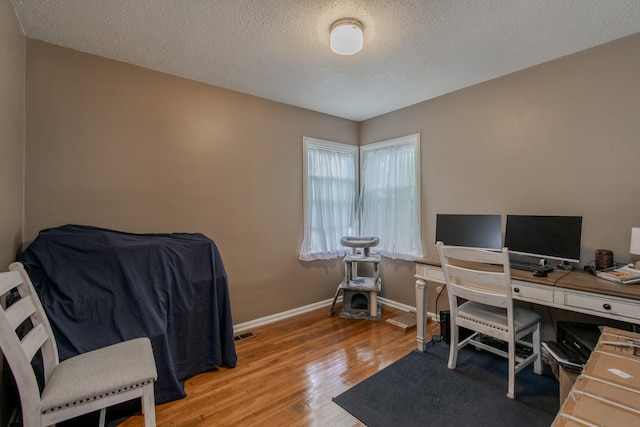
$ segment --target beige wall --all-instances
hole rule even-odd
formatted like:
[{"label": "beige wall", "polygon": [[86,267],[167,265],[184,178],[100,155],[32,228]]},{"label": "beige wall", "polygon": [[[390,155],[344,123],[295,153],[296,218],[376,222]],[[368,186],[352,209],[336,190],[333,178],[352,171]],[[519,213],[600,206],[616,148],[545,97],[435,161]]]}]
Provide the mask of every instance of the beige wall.
[{"label": "beige wall", "polygon": [[[194,231],[209,235],[219,246],[230,277],[235,323],[247,321],[331,297],[342,274],[341,262],[300,263],[296,260],[302,235],[301,136],[364,144],[419,132],[422,140],[422,202],[423,240],[428,255],[435,255],[433,244],[436,212],[583,215],[582,264],[592,261],[595,248],[611,248],[619,261],[628,261],[629,229],[640,224],[639,158],[640,96],[636,74],[640,66],[640,34],[620,40],[368,120],[359,124],[34,41],[27,41],[27,144],[26,239],[34,238],[39,229],[69,223],[89,224],[137,232]],[[415,306],[413,263],[385,260],[382,266],[384,298]],[[428,310],[436,311],[432,288]],[[447,304],[441,297],[438,309]]]},{"label": "beige wall", "polygon": [[[632,36],[437,98],[366,121],[361,124],[361,143],[365,144],[419,132],[421,136],[422,205],[422,238],[428,255],[435,256],[435,218],[437,213],[493,213],[502,214],[583,215],[581,264],[592,262],[596,248],[611,248],[617,261],[626,262],[630,260],[629,248],[631,227],[640,225],[640,33]],[[415,306],[413,268],[411,263],[395,262],[381,265],[386,298]],[[429,294],[429,311],[435,311],[435,293],[432,287]],[[445,297],[439,300],[438,310],[447,303]]]},{"label": "beige wall", "polygon": [[27,46],[27,137],[25,238],[34,239],[40,229],[71,223],[97,226],[132,232],[200,232],[213,239],[219,248],[229,277],[234,323],[240,323],[331,298],[342,276],[341,261],[302,263],[297,259],[302,239],[302,137],[307,136],[353,144],[358,144],[357,123],[164,74],[28,39]]},{"label": "beige wall", "polygon": [[[23,172],[25,113],[25,52],[26,42],[10,1],[0,1],[0,201],[0,271],[5,271],[9,264],[15,260],[16,250],[22,241],[24,179]],[[3,387],[0,382],[0,425],[6,426],[13,409]],[[0,352],[0,378],[3,378],[3,357]]]},{"label": "beige wall", "polygon": [[5,270],[10,262],[14,261],[16,250],[22,240],[23,200],[23,170],[25,111],[25,50],[26,42],[10,1],[0,1],[0,197],[1,201],[0,206],[0,270]]}]

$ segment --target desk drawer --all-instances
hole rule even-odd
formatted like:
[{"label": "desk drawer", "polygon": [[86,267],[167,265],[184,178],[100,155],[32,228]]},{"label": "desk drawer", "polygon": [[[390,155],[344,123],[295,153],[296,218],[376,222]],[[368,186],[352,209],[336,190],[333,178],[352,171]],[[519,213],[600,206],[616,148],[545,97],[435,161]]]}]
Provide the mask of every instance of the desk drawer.
[{"label": "desk drawer", "polygon": [[442,269],[438,267],[435,267],[423,264],[416,264],[416,274],[415,276],[424,280],[436,282],[441,283],[445,283],[444,276]]},{"label": "desk drawer", "polygon": [[426,280],[441,283],[445,283],[444,275],[443,270],[439,268],[427,267],[426,272]]},{"label": "desk drawer", "polygon": [[512,294],[514,299],[529,301],[536,302],[534,301],[545,302],[553,302],[553,288],[554,287],[516,281],[512,281]]},{"label": "desk drawer", "polygon": [[564,291],[564,303],[566,306],[586,309],[608,314],[636,318],[640,312],[640,303],[635,303],[627,301],[622,301],[613,297],[601,297],[568,291]]}]

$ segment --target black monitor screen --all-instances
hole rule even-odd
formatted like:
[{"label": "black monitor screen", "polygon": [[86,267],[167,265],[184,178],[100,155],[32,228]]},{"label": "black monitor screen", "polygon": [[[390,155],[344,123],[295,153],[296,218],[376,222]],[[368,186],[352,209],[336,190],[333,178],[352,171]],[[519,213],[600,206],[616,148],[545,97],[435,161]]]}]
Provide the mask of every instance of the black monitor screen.
[{"label": "black monitor screen", "polygon": [[481,214],[437,214],[436,227],[436,242],[441,241],[447,245],[473,247],[487,249],[502,249],[501,215]]},{"label": "black monitor screen", "polygon": [[582,216],[539,216],[517,215],[507,215],[505,234],[505,245],[510,252],[542,258],[548,258],[579,263],[580,257]]}]

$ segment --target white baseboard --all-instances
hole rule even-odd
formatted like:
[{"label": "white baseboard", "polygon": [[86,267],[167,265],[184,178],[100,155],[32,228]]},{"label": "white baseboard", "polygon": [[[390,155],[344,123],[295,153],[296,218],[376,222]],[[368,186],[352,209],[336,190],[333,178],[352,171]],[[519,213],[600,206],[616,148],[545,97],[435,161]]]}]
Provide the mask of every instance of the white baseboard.
[{"label": "white baseboard", "polygon": [[[328,307],[333,303],[333,299],[329,299],[305,306],[268,316],[234,325],[234,334],[252,329],[253,328],[266,325],[278,321],[282,320],[320,308],[324,307]],[[381,297],[377,299],[383,304],[403,311],[416,313],[415,307],[404,304]],[[428,312],[427,316],[437,321],[435,314]],[[341,302],[341,297],[337,300]]]},{"label": "white baseboard", "polygon": [[[391,300],[387,299],[383,297],[379,297],[378,300],[380,300],[383,304],[403,311],[415,313],[417,308],[404,304]],[[427,317],[435,321],[439,322],[438,317],[433,313],[427,311]]]},{"label": "white baseboard", "polygon": [[283,312],[242,323],[234,325],[234,334],[240,332],[248,330],[259,326],[263,326],[277,321],[282,320],[301,314],[320,308],[332,305],[333,299],[325,300],[305,306]]},{"label": "white baseboard", "polygon": [[383,304],[403,311],[416,313],[416,309],[415,307],[404,304],[382,297],[378,297],[378,300]]}]

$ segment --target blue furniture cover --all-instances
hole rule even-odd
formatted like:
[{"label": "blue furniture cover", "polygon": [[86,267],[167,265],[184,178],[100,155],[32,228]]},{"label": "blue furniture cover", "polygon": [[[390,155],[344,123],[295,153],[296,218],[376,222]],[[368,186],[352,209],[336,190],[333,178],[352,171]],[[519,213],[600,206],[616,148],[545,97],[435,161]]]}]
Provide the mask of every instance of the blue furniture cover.
[{"label": "blue furniture cover", "polygon": [[184,380],[219,366],[235,367],[237,359],[235,348],[227,278],[221,257],[214,242],[202,234],[177,233],[171,234],[135,234],[79,225],[67,225],[42,231],[19,257],[29,274],[49,318],[57,343],[61,360],[89,351],[132,338],[147,337],[151,340],[158,372],[158,380],[155,385],[155,396],[157,404],[185,397]]}]

